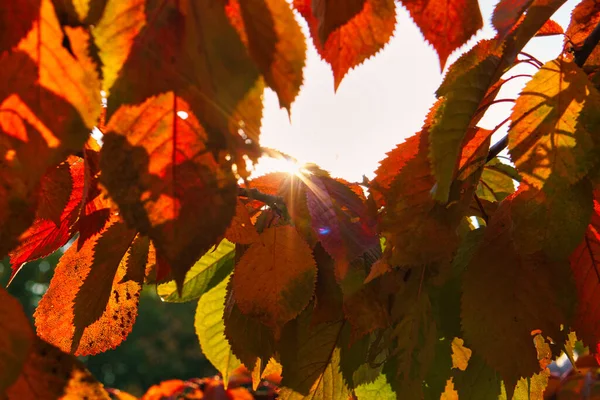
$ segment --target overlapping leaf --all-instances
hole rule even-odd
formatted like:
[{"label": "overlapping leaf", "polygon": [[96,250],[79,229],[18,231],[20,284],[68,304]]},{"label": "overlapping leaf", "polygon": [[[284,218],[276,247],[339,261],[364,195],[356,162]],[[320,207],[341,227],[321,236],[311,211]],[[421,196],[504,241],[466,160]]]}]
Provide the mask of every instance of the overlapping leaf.
[{"label": "overlapping leaf", "polygon": [[[105,59],[120,61],[122,56],[118,54],[124,50],[130,52],[114,84],[110,89],[107,112],[110,118],[121,105],[141,105],[145,100],[166,92],[172,91],[186,103],[205,130],[206,141],[210,150],[216,153],[220,150],[228,151],[241,172],[245,171],[244,154],[255,160],[259,155],[258,137],[262,114],[262,103],[261,98],[263,85],[256,68],[240,37],[228,20],[225,10],[225,2],[214,0],[200,2],[185,0],[177,2],[146,1],[143,16],[137,10],[131,28],[116,31],[115,37],[106,34],[105,46],[99,43],[100,54],[104,54]],[[117,11],[119,17],[127,18],[127,8]],[[136,11],[140,5],[137,1],[133,5]],[[133,35],[142,27],[138,35]]]},{"label": "overlapping leaf", "polygon": [[[83,29],[66,28],[63,34],[50,0],[43,0],[37,9],[31,10],[36,19],[28,33],[13,51],[0,55],[0,75],[4,83],[0,91],[0,153],[4,161],[0,169],[0,222],[4,228],[0,233],[0,254],[4,254],[15,245],[16,238],[31,224],[36,209],[37,185],[47,168],[55,165],[64,159],[66,150],[75,150],[81,147],[98,118],[101,107],[99,88],[100,84],[94,65],[88,55],[88,35]],[[36,3],[16,2],[15,7],[35,7]],[[63,36],[69,44],[71,53],[63,45]],[[11,13],[12,6],[5,11]]]},{"label": "overlapping leaf", "polygon": [[[123,107],[114,115],[106,129],[100,162],[102,172],[101,179],[118,205],[125,221],[152,239],[158,254],[172,269],[174,278],[178,285],[183,284],[186,273],[200,256],[210,249],[224,232],[230,222],[235,210],[236,192],[235,179],[231,171],[223,168],[217,163],[207,146],[208,136],[185,102],[171,93],[148,99],[142,106]],[[180,115],[183,110],[188,117],[184,120]]]},{"label": "overlapping leaf", "polygon": [[597,129],[599,121],[595,115],[600,104],[600,95],[583,72],[572,62],[559,59],[548,62],[537,72],[518,97],[511,116],[512,123],[509,132],[508,148],[512,159],[525,181],[538,188],[542,188],[551,177],[569,183],[574,183],[581,179],[595,162],[593,132]]},{"label": "overlapping leaf", "polygon": [[289,113],[291,105],[298,93],[303,80],[303,71],[306,55],[306,45],[304,36],[288,3],[284,0],[261,0],[250,3],[243,1],[232,0],[228,7],[228,16],[241,34],[243,40],[268,85],[277,93],[281,107],[285,107]]},{"label": "overlapping leaf", "polygon": [[286,326],[281,339],[279,350],[282,364],[285,370],[281,384],[282,388],[279,395],[282,400],[293,400],[323,398],[336,399],[347,398],[350,392],[340,371],[341,336],[344,325],[343,321],[330,322],[311,327],[311,317],[310,312],[305,311],[295,320]]},{"label": "overlapping leaf", "polygon": [[375,222],[369,215],[367,207],[360,197],[347,186],[342,183],[323,175],[313,174],[305,179],[307,204],[313,229],[324,248],[336,261],[336,277],[341,280],[345,275],[348,263],[367,252],[379,253],[379,239],[376,234],[375,227]]},{"label": "overlapping leaf", "polygon": [[223,240],[216,248],[210,250],[197,261],[187,273],[180,293],[178,292],[176,283],[173,281],[162,284],[157,287],[157,292],[164,302],[187,302],[198,298],[202,296],[221,282],[233,271],[235,258],[235,245],[227,240]]},{"label": "overlapping leaf", "polygon": [[462,324],[465,338],[475,353],[479,355],[503,377],[509,397],[520,377],[528,377],[540,370],[530,332],[539,329],[555,340],[561,340],[560,323],[568,324],[572,313],[574,300],[572,280],[566,261],[548,257],[541,251],[526,252],[515,239],[514,233],[518,228],[513,228],[513,207],[520,207],[515,203],[518,193],[504,201],[490,222],[483,241],[464,274],[462,304]]},{"label": "overlapping leaf", "polygon": [[345,25],[356,15],[361,12],[367,0],[351,0],[347,1],[333,0],[315,0],[312,2],[313,14],[318,22],[318,36],[321,43],[325,43],[331,34],[337,29]]},{"label": "overlapping leaf", "polygon": [[116,347],[125,339],[131,330],[137,314],[138,302],[142,281],[124,280],[126,276],[144,275],[132,273],[132,268],[144,271],[146,258],[134,256],[140,265],[132,266],[129,262],[132,257],[130,249],[136,233],[114,218],[112,223],[100,234],[93,236],[80,250],[75,243],[68,249],[60,260],[48,290],[41,300],[35,313],[37,331],[39,336],[63,350],[80,355],[95,354]]},{"label": "overlapping leaf", "polygon": [[319,21],[313,12],[315,3],[323,0],[294,0],[294,6],[308,23],[315,46],[321,57],[330,64],[333,70],[335,88],[337,88],[348,71],[374,55],[386,45],[394,32],[396,20],[396,14],[393,0],[366,0],[362,10],[346,23],[330,34],[325,42],[321,41],[319,33]]},{"label": "overlapping leaf", "polygon": [[233,353],[224,333],[225,329],[223,317],[225,307],[226,291],[229,280],[229,276],[227,278],[204,294],[199,300],[195,316],[194,326],[204,355],[221,374],[226,385],[229,380],[229,374],[242,364]]},{"label": "overlapping leaf", "polygon": [[[437,92],[437,96],[444,96],[433,117],[429,135],[431,167],[436,180],[436,187],[433,194],[435,199],[441,202],[447,202],[461,150],[461,146],[470,128],[477,122],[474,118],[490,87],[494,82],[497,68],[500,62],[500,55],[496,40],[478,42],[476,47],[459,59],[451,69]],[[481,114],[476,117],[481,118]]]},{"label": "overlapping leaf", "polygon": [[577,294],[578,302],[573,327],[584,343],[592,348],[600,341],[600,310],[594,305],[598,303],[600,296],[600,222],[599,218],[600,212],[600,205],[595,199],[594,204],[594,214],[586,231],[585,236],[570,258],[571,267],[577,288]]},{"label": "overlapping leaf", "polygon": [[251,220],[248,210],[244,204],[238,199],[236,206],[236,212],[230,224],[225,233],[225,238],[236,244],[250,244],[258,240],[258,234]]},{"label": "overlapping leaf", "polygon": [[[572,44],[574,48],[578,50],[581,49],[585,41],[600,21],[600,4],[593,0],[582,0],[573,10],[571,16],[571,20],[566,32],[565,41]],[[598,65],[600,58],[600,52],[596,47],[592,52],[585,65]]]},{"label": "overlapping leaf", "polygon": [[232,281],[235,301],[242,312],[257,319],[274,330],[277,337],[285,323],[294,318],[307,306],[314,292],[317,270],[310,248],[292,226],[281,226],[266,229],[260,236],[260,241],[250,246],[243,255],[236,266]]},{"label": "overlapping leaf", "polygon": [[508,33],[511,30],[515,27],[526,10],[533,0],[501,0],[496,4],[492,18],[492,23],[498,34],[499,38],[504,38]]},{"label": "overlapping leaf", "polygon": [[48,255],[66,244],[73,234],[72,228],[77,220],[81,205],[83,189],[84,167],[82,160],[74,157],[52,169],[42,178],[40,190],[40,199],[34,223],[28,230],[21,235],[19,246],[11,251],[11,263],[13,271],[12,276],[16,274],[21,267],[23,263],[37,259]]},{"label": "overlapping leaf", "polygon": [[403,0],[402,4],[407,8],[415,22],[419,27],[425,38],[434,48],[438,54],[442,71],[449,55],[455,50],[466,43],[477,31],[483,27],[483,21],[478,2],[474,0],[452,0],[448,1],[430,0]]}]

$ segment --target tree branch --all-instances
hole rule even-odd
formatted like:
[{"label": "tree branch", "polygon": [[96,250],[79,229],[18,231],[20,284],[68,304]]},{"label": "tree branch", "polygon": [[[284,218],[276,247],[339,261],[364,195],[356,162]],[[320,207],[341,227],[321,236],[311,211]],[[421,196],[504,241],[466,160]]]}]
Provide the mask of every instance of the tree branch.
[{"label": "tree branch", "polygon": [[591,54],[596,46],[600,41],[600,23],[598,23],[594,29],[584,42],[582,46],[574,51],[574,58],[575,62],[579,67],[583,67],[588,58]]},{"label": "tree branch", "polygon": [[[600,21],[584,42],[581,48],[574,50],[574,61],[576,65],[582,68],[586,61],[600,41]],[[487,157],[486,162],[488,162],[494,158],[503,150],[508,146],[508,134],[489,148],[490,150]]]},{"label": "tree branch", "polygon": [[245,197],[249,199],[259,201],[263,203],[276,212],[279,216],[284,218],[288,220],[290,219],[283,197],[272,195],[267,194],[262,192],[255,188],[250,188],[238,187],[238,197]]}]

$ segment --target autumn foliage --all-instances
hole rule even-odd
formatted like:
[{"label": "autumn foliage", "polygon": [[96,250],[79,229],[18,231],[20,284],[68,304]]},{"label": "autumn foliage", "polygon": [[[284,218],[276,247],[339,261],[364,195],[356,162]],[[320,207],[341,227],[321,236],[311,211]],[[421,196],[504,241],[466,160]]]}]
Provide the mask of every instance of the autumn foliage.
[{"label": "autumn foliage", "polygon": [[[289,112],[302,84],[307,45],[310,41],[332,69],[336,89],[349,71],[382,50],[395,31],[397,9],[394,0],[11,0],[0,5],[0,256],[10,256],[13,278],[27,262],[43,257],[69,244],[35,313],[35,334],[16,300],[0,288],[0,396],[12,399],[108,399],[109,394],[74,357],[104,352],[121,344],[132,330],[143,285],[152,285],[166,302],[198,301],[194,323],[202,350],[227,383],[243,367],[254,387],[275,376],[280,399],[541,399],[549,378],[548,365],[565,350],[572,357],[575,335],[595,352],[600,341],[600,59],[600,6],[594,0],[581,0],[566,31],[550,18],[565,0],[500,0],[491,19],[497,36],[477,43],[449,67],[421,130],[391,150],[381,162],[374,179],[357,184],[332,177],[315,165],[303,165],[296,174],[272,173],[249,180],[252,165],[265,151],[260,145],[263,91],[269,87]],[[439,57],[440,67],[484,25],[477,0],[401,0]],[[214,387],[222,398],[252,398],[249,390],[207,381],[168,381],[150,390],[145,398],[204,395]],[[477,126],[507,80],[528,80],[505,121],[492,131]],[[565,43],[559,58],[543,64],[521,50],[530,40],[543,35],[562,35]],[[531,76],[516,75],[513,68],[525,62],[537,68]],[[501,126],[509,127],[505,138],[491,141]],[[509,157],[497,157],[506,148]]]}]

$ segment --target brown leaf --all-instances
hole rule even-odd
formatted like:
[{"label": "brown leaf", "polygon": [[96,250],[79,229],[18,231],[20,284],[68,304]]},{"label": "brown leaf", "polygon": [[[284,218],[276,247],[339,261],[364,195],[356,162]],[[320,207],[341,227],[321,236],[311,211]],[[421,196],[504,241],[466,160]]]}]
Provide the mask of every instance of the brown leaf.
[{"label": "brown leaf", "polygon": [[313,295],[317,274],[316,266],[311,250],[294,228],[290,226],[282,226],[266,229],[260,236],[260,241],[251,245],[236,265],[233,277],[233,289],[236,302],[242,312],[259,320],[266,325],[274,329],[276,337],[284,324],[295,317],[306,307]]}]

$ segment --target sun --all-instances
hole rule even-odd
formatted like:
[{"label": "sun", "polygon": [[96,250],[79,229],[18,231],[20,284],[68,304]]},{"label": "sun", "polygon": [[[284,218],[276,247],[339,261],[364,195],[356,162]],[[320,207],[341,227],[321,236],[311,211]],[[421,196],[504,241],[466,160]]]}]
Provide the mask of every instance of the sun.
[{"label": "sun", "polygon": [[265,156],[260,158],[254,166],[254,170],[251,177],[255,177],[263,175],[267,173],[276,172],[281,172],[300,177],[307,175],[309,172],[304,166],[305,164],[292,158],[278,157],[269,157]]}]

